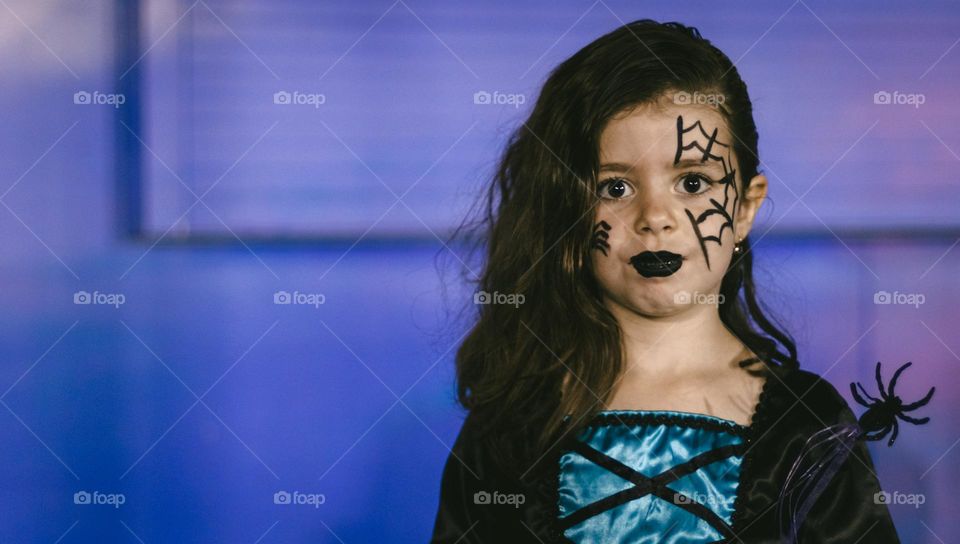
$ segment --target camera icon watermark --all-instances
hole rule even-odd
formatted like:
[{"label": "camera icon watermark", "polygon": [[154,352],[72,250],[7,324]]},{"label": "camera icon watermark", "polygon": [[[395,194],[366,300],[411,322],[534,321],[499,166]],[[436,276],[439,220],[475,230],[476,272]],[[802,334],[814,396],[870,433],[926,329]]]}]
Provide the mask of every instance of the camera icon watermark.
[{"label": "camera icon watermark", "polygon": [[118,108],[126,102],[126,98],[124,94],[120,93],[102,93],[98,91],[88,92],[90,91],[76,91],[73,96],[73,103],[77,105],[111,105]]},{"label": "camera icon watermark", "polygon": [[277,505],[301,505],[312,506],[316,508],[325,503],[325,495],[321,493],[302,493],[298,491],[289,492],[282,490],[273,493],[273,503]]},{"label": "camera icon watermark", "polygon": [[873,103],[877,105],[911,105],[918,108],[925,103],[927,97],[922,93],[902,93],[898,91],[891,92],[880,90],[873,94]]},{"label": "camera icon watermark", "polygon": [[676,91],[672,98],[675,105],[699,105],[718,106],[723,104],[726,99],[724,94],[720,93],[703,93],[696,91],[692,93],[685,91]]},{"label": "camera icon watermark", "polygon": [[500,304],[511,305],[517,308],[525,302],[525,296],[521,293],[509,294],[505,294],[497,292],[490,293],[481,290],[474,294],[474,303],[479,305],[484,304]]},{"label": "camera icon watermark", "polygon": [[907,494],[896,491],[892,492],[881,491],[874,494],[874,504],[897,505],[911,505],[918,509],[921,505],[925,503],[925,494]]},{"label": "camera icon watermark", "polygon": [[718,306],[724,303],[725,297],[722,293],[710,293],[692,292],[682,290],[675,293],[673,298],[675,304],[682,305],[688,305],[697,304],[714,306]]},{"label": "camera icon watermark", "polygon": [[322,93],[305,93],[298,91],[278,91],[273,94],[273,103],[277,105],[307,105],[317,108],[326,103],[326,96]]},{"label": "camera icon watermark", "polygon": [[476,105],[511,105],[518,108],[526,102],[526,95],[518,93],[502,93],[499,91],[490,92],[481,90],[473,93],[473,103]]},{"label": "camera icon watermark", "polygon": [[87,492],[84,489],[73,494],[73,503],[76,505],[106,505],[118,508],[126,502],[125,495],[121,493],[109,494],[100,493],[99,491]]},{"label": "camera icon watermark", "polygon": [[273,294],[273,301],[275,305],[310,305],[316,308],[325,303],[325,295],[321,293],[302,293],[298,291],[291,292],[285,291],[278,291]]},{"label": "camera icon watermark", "polygon": [[489,492],[487,491],[479,491],[474,494],[474,504],[479,505],[506,505],[518,508],[525,503],[525,495],[520,493],[512,494],[505,494],[498,491]]},{"label": "camera icon watermark", "polygon": [[681,505],[688,504],[697,504],[698,502],[695,498],[682,493],[678,493],[674,492],[673,503],[676,504]]},{"label": "camera icon watermark", "polygon": [[895,290],[893,293],[883,290],[874,293],[873,298],[874,304],[881,305],[911,305],[916,308],[925,303],[925,295],[921,293],[901,293]]},{"label": "camera icon watermark", "polygon": [[85,291],[78,291],[73,294],[73,303],[77,305],[108,305],[117,308],[125,303],[125,295],[121,293],[102,293],[96,290],[92,293]]},{"label": "camera icon watermark", "polygon": [[696,492],[688,494],[678,492],[674,492],[673,503],[679,505],[690,505],[697,504],[711,508],[717,505],[724,506],[729,506],[729,500],[721,497],[705,493]]}]

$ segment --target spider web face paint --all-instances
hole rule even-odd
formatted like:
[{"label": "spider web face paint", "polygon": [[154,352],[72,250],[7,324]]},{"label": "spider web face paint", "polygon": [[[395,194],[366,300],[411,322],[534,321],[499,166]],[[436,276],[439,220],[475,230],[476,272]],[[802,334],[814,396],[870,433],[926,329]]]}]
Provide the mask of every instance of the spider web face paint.
[{"label": "spider web face paint", "polygon": [[[725,228],[733,229],[733,221],[732,214],[736,207],[739,195],[735,180],[736,172],[732,166],[732,147],[717,140],[718,127],[708,134],[699,120],[684,129],[683,116],[677,116],[677,146],[674,165],[678,164],[685,152],[699,155],[700,163],[710,160],[721,162],[725,176],[718,182],[724,187],[723,204],[713,198],[709,199],[711,206],[706,210],[696,215],[687,208],[685,210],[697,237],[709,270],[710,262],[706,242],[713,242],[722,247],[722,236]],[[714,215],[720,215],[723,220],[717,232],[707,231],[700,226]],[[731,201],[731,187],[733,193],[731,211],[726,210]],[[690,142],[685,145],[685,139]]]},{"label": "spider web face paint", "polygon": [[595,225],[591,242],[591,248],[598,250],[603,253],[604,257],[608,255],[609,245],[608,240],[611,227],[606,221],[601,220],[600,222]]}]

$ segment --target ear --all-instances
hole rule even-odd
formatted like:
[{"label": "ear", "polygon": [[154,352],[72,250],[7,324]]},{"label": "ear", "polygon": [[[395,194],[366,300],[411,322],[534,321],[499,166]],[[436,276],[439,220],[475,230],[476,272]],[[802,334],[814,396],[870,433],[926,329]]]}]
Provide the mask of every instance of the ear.
[{"label": "ear", "polygon": [[762,203],[766,198],[768,186],[767,178],[762,174],[758,174],[751,179],[746,193],[742,196],[741,200],[735,221],[735,232],[738,238],[745,238],[751,230],[754,219]]}]

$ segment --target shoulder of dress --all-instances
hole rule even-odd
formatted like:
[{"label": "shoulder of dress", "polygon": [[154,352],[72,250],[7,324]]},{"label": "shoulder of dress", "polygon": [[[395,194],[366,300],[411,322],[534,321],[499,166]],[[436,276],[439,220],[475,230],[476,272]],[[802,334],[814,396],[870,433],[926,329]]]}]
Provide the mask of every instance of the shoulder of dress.
[{"label": "shoulder of dress", "polygon": [[780,405],[780,410],[790,410],[797,417],[819,425],[836,423],[840,421],[849,421],[852,417],[852,412],[848,403],[833,383],[821,375],[811,371],[802,369],[780,369],[768,379],[779,380],[779,393],[777,401]]}]

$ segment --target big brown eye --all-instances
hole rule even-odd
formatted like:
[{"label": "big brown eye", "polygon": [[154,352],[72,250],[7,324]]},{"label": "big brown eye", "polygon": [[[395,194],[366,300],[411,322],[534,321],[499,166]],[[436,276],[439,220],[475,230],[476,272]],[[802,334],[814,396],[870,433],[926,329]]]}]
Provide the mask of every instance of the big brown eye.
[{"label": "big brown eye", "polygon": [[685,194],[692,195],[703,193],[710,189],[714,182],[705,176],[698,174],[686,174],[677,183],[678,189]]},{"label": "big brown eye", "polygon": [[605,199],[621,199],[633,195],[633,188],[626,180],[619,178],[613,178],[601,182],[598,187],[598,196]]}]

